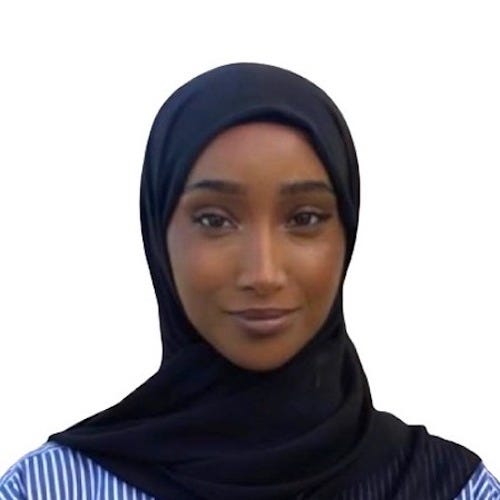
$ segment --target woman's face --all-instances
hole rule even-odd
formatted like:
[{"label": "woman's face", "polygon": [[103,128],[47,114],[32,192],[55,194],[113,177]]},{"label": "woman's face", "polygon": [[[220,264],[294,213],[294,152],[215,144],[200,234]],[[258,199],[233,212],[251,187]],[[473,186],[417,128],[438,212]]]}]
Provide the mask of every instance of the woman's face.
[{"label": "woman's face", "polygon": [[[167,231],[167,246],[176,286],[187,315],[202,337],[222,355],[236,365],[249,370],[262,371],[278,368],[299,352],[321,327],[334,301],[341,277],[345,252],[345,237],[332,187],[322,163],[302,133],[294,128],[272,123],[256,122],[232,127],[218,135],[202,152],[193,166]],[[255,319],[258,314],[252,311],[235,314],[250,309],[277,309],[291,311],[277,319]],[[260,315],[277,315],[272,311],[260,311]]]}]

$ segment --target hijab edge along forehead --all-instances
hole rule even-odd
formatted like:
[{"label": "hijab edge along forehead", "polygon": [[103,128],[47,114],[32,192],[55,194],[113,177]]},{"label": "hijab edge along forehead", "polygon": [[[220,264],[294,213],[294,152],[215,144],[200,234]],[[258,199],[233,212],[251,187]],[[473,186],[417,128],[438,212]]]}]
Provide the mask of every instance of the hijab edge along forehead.
[{"label": "hijab edge along forehead", "polygon": [[286,108],[276,106],[272,109],[261,106],[255,106],[223,118],[219,123],[208,129],[206,135],[202,136],[186,160],[186,165],[173,172],[172,185],[170,189],[180,194],[173,198],[173,203],[165,206],[162,216],[164,233],[168,227],[168,224],[182,193],[183,188],[197,160],[202,153],[218,136],[236,126],[254,123],[276,123],[297,130],[303,133],[309,145],[313,148],[332,184],[335,193],[339,201],[343,201],[352,209],[352,200],[342,200],[346,198],[345,183],[342,179],[342,171],[332,162],[327,151],[324,147],[321,140],[317,140],[320,136],[315,130],[314,125],[294,111]]}]

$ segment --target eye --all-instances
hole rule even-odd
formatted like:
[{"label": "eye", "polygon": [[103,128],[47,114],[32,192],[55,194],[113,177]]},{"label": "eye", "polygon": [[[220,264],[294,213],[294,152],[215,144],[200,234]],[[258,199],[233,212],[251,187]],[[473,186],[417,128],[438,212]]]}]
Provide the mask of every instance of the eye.
[{"label": "eye", "polygon": [[224,229],[224,223],[230,220],[219,214],[206,212],[192,217],[192,221],[197,224],[204,228],[213,229]]},{"label": "eye", "polygon": [[[298,226],[306,227],[313,226],[317,226],[332,216],[327,213],[320,213],[308,211],[304,211],[296,214],[291,219],[298,222]],[[315,218],[316,219],[316,223],[308,223]]]}]

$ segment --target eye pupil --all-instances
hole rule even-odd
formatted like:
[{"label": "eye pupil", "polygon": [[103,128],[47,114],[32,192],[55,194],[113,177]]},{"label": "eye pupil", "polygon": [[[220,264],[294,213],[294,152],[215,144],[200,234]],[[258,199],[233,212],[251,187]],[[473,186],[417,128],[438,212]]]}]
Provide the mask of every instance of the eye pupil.
[{"label": "eye pupil", "polygon": [[216,222],[215,221],[215,225],[216,227],[220,227],[222,226],[224,222],[222,218],[217,216],[214,217],[214,218]]},{"label": "eye pupil", "polygon": [[296,217],[297,222],[300,224],[307,224],[312,216],[315,216],[315,214],[305,212],[298,214]]},{"label": "eye pupil", "polygon": [[[204,219],[208,219],[209,223],[208,226],[219,228],[223,226],[224,221],[223,217],[216,215],[208,215],[204,217],[206,218]],[[213,221],[211,225],[210,221]]]}]

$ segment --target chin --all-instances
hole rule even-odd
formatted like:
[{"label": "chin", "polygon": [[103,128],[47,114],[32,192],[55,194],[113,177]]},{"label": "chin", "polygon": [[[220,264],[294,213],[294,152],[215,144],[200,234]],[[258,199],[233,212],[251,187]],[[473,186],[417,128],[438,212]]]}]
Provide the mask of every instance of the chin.
[{"label": "chin", "polygon": [[274,370],[279,368],[286,364],[294,355],[294,352],[287,356],[282,353],[278,356],[269,356],[255,354],[254,356],[248,356],[248,352],[246,356],[226,356],[229,361],[240,368],[251,371],[260,372],[265,372]]}]

